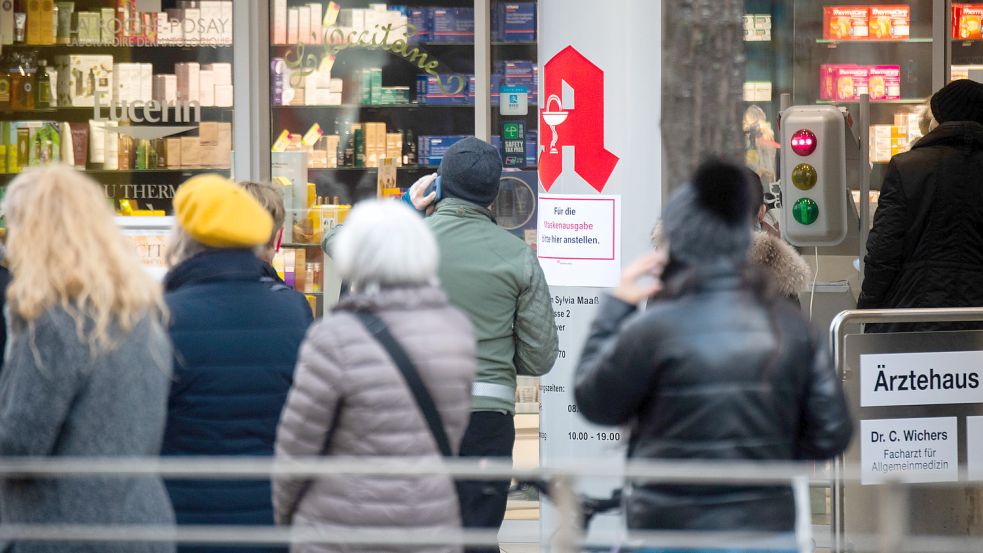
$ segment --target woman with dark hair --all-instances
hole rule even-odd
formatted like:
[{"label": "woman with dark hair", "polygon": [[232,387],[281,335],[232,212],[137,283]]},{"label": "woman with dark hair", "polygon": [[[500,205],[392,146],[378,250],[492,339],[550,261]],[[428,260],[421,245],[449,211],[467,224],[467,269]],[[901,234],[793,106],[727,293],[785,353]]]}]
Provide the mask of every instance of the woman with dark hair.
[{"label": "woman with dark hair", "polygon": [[[783,300],[748,263],[751,234],[749,188],[742,168],[719,162],[709,162],[698,168],[691,185],[685,187],[668,203],[664,223],[668,254],[661,248],[626,268],[619,287],[601,305],[576,371],[575,394],[579,412],[592,422],[608,425],[633,424],[628,456],[640,459],[747,461],[783,461],[831,458],[846,449],[853,431],[843,395],[822,341],[790,302]],[[755,531],[791,535],[795,522],[795,507],[790,486],[713,486],[638,484],[626,494],[628,527],[640,530]],[[652,296],[660,299],[647,310],[636,314],[636,305]],[[660,277],[671,255],[674,274],[664,284]]]}]

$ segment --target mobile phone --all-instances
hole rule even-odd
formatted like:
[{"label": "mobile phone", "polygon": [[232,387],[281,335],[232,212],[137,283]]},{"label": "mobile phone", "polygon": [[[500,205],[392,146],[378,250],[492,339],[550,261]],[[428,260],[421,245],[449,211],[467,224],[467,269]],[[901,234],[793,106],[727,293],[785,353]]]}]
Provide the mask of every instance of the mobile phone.
[{"label": "mobile phone", "polygon": [[424,194],[424,198],[434,192],[436,192],[434,203],[439,202],[442,198],[441,176],[438,174],[436,178],[428,187]]}]

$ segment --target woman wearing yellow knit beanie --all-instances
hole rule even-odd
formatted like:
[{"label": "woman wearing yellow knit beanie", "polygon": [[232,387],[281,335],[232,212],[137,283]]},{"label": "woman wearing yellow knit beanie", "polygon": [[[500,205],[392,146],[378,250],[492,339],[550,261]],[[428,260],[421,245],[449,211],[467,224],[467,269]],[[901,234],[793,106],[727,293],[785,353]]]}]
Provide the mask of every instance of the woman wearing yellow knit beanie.
[{"label": "woman wearing yellow knit beanie", "polygon": [[[272,456],[277,423],[291,385],[299,347],[311,320],[311,312],[304,298],[283,286],[272,286],[264,276],[264,264],[254,253],[268,242],[274,224],[269,214],[247,191],[218,174],[193,177],[179,188],[174,200],[176,222],[167,257],[171,269],[165,280],[165,299],[170,312],[170,333],[175,350],[174,375],[169,398],[169,410],[162,455]],[[274,525],[269,481],[171,481],[167,483],[178,524],[245,525]],[[256,548],[248,551],[279,551],[274,548]],[[195,553],[207,552],[207,548],[194,548]]]}]

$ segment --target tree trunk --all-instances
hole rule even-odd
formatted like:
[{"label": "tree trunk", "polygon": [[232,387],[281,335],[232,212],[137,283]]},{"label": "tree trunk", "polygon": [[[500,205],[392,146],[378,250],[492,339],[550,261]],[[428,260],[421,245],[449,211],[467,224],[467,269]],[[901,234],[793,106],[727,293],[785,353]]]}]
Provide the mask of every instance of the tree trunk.
[{"label": "tree trunk", "polygon": [[663,139],[666,186],[669,192],[685,182],[700,161],[712,155],[742,163],[744,155],[744,136],[742,128],[743,86],[745,75],[745,60],[742,19],[744,12],[744,0],[663,0],[662,105],[661,131]]}]

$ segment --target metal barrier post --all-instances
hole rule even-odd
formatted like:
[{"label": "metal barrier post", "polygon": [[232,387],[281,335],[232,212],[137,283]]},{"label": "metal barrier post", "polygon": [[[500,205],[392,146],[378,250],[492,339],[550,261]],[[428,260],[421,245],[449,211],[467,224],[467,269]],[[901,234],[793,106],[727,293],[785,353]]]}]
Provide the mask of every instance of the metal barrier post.
[{"label": "metal barrier post", "polygon": [[577,553],[581,534],[581,511],[580,502],[576,494],[574,482],[570,476],[556,476],[550,483],[551,492],[557,514],[557,525],[552,543],[552,551],[559,553]]},{"label": "metal barrier post", "polygon": [[879,543],[879,553],[897,553],[903,550],[903,546],[907,532],[908,496],[907,489],[898,480],[890,480],[880,487],[879,500],[879,526],[880,530]]},{"label": "metal barrier post", "polygon": [[[859,324],[886,323],[912,323],[979,322],[983,321],[983,308],[939,308],[935,309],[903,309],[853,310],[843,311],[834,318],[830,326],[829,345],[837,373],[844,383],[848,380],[845,354],[846,326],[852,323]],[[840,456],[834,461],[834,473],[832,485],[832,496],[833,546],[836,553],[846,552],[844,509],[843,482],[844,457]],[[895,553],[898,549],[892,549],[891,544],[882,542],[881,551]],[[884,530],[894,527],[881,525]],[[897,531],[905,531],[902,524]],[[896,502],[891,508],[897,507],[900,502]],[[881,518],[883,524],[887,521]],[[883,492],[888,495],[892,492]]]}]

